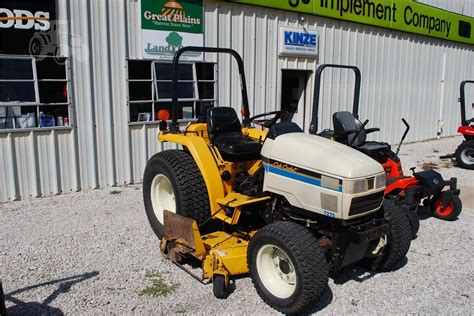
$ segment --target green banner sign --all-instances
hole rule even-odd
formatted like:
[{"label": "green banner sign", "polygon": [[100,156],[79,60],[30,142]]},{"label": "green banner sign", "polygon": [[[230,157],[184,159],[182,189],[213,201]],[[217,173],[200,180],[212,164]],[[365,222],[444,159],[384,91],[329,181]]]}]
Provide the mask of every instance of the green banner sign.
[{"label": "green banner sign", "polygon": [[474,18],[454,13],[409,0],[277,0],[227,0],[227,1],[261,6],[321,16],[380,27],[432,37],[469,44],[474,44],[474,34],[472,29],[474,25]]},{"label": "green banner sign", "polygon": [[203,5],[202,0],[141,0],[142,22],[142,29],[153,30],[181,32],[203,34]]}]

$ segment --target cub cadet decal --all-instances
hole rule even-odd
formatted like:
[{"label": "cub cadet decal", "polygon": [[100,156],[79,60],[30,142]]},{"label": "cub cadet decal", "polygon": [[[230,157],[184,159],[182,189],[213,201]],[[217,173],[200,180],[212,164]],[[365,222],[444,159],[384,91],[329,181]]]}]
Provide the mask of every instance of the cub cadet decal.
[{"label": "cub cadet decal", "polygon": [[0,8],[0,28],[8,29],[9,28],[22,29],[26,29],[26,30],[34,28],[35,30],[42,31],[48,31],[50,28],[50,21],[49,23],[50,13],[48,12],[38,11],[34,13],[27,10],[15,9],[11,10],[6,8]]},{"label": "cub cadet decal", "polygon": [[273,165],[274,166],[278,168],[292,172],[298,172],[298,168],[296,167],[290,166],[286,164],[284,164],[276,161],[272,163]]},{"label": "cub cadet decal", "polygon": [[[270,159],[262,156],[262,161],[265,171],[301,182],[316,186],[322,187],[321,183],[321,179],[322,175],[318,173],[308,170]],[[325,187],[325,189],[334,190],[332,191],[342,192],[342,180],[339,179],[339,185],[337,190],[331,189]]]}]

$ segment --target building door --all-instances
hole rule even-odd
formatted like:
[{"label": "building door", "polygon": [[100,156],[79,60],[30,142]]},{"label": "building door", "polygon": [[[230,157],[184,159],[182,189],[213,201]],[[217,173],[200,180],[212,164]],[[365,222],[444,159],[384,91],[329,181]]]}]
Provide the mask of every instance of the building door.
[{"label": "building door", "polygon": [[293,122],[299,125],[304,131],[305,129],[306,89],[308,80],[311,73],[311,71],[303,70],[282,70],[282,80],[281,109],[288,112],[290,114],[281,121],[286,122]]}]

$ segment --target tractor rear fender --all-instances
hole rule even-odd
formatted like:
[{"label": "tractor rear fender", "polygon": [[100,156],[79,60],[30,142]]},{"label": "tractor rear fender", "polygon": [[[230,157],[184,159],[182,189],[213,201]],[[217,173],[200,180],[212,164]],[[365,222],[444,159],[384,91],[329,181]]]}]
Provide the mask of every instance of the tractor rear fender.
[{"label": "tractor rear fender", "polygon": [[158,137],[160,142],[168,142],[183,145],[192,156],[202,175],[207,188],[210,202],[211,214],[213,214],[219,210],[219,206],[216,201],[225,197],[224,187],[219,170],[218,166],[204,138],[192,134],[186,135],[182,134],[164,133],[160,133]]}]

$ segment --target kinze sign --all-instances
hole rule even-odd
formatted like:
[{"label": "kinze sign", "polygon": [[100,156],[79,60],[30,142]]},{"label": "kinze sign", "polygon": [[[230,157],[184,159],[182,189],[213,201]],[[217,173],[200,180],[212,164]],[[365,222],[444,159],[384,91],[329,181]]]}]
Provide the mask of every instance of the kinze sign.
[{"label": "kinze sign", "polygon": [[283,55],[299,56],[316,57],[318,52],[317,45],[317,32],[305,30],[298,28],[280,27],[280,54]]},{"label": "kinze sign", "polygon": [[227,0],[229,1],[256,5],[321,16],[365,24],[432,37],[470,44],[474,44],[474,36],[472,30],[474,18],[446,11],[409,0],[282,0],[278,1],[270,0]]}]

